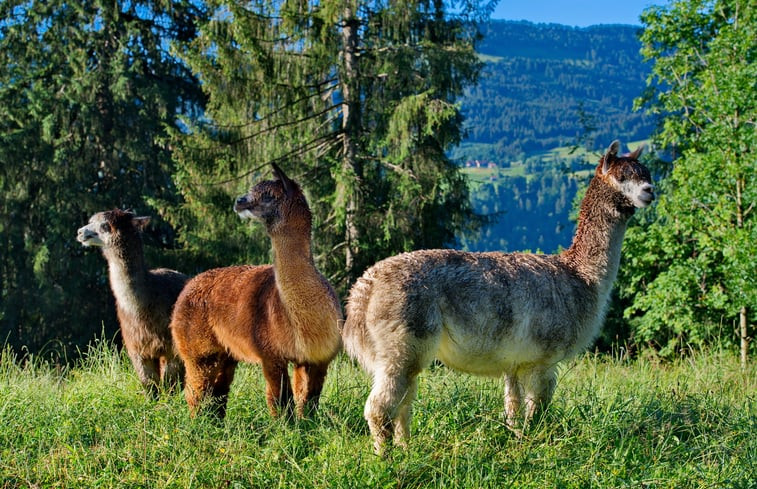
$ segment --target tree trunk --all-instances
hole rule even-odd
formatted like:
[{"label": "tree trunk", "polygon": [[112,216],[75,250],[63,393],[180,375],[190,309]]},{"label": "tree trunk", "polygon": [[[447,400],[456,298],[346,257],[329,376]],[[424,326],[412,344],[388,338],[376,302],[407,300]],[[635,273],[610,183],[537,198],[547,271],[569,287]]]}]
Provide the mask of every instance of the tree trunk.
[{"label": "tree trunk", "polygon": [[742,369],[746,369],[747,365],[748,356],[749,338],[747,332],[747,310],[745,306],[742,306],[740,310],[739,316],[740,322],[740,349],[741,365]]},{"label": "tree trunk", "polygon": [[343,177],[339,194],[345,199],[342,203],[345,207],[346,220],[345,225],[345,265],[348,283],[354,281],[358,272],[356,268],[356,258],[358,254],[359,232],[356,223],[356,216],[360,209],[359,198],[362,169],[358,158],[357,141],[360,125],[359,103],[358,40],[358,20],[349,1],[344,11],[342,34],[343,64],[343,78],[341,82],[341,87],[343,99],[342,109],[343,151],[342,171]]},{"label": "tree trunk", "polygon": [[[746,369],[749,343],[749,340],[747,332],[747,311],[746,306],[742,306],[739,311],[740,333],[740,349],[741,365],[742,369]],[[737,179],[736,185],[737,227],[742,228],[743,226],[743,220],[742,189],[744,185],[743,179]]]}]

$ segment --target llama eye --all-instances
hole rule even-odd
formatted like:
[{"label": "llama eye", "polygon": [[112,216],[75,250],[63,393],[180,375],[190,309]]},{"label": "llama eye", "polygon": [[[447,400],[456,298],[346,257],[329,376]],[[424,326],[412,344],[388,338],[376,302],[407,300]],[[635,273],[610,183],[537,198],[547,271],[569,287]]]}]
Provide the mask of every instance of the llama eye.
[{"label": "llama eye", "polygon": [[102,223],[100,226],[100,231],[102,232],[109,233],[110,231],[110,225],[107,223]]},{"label": "llama eye", "polygon": [[273,200],[274,199],[273,195],[266,193],[262,195],[261,200],[265,202],[269,202]]}]

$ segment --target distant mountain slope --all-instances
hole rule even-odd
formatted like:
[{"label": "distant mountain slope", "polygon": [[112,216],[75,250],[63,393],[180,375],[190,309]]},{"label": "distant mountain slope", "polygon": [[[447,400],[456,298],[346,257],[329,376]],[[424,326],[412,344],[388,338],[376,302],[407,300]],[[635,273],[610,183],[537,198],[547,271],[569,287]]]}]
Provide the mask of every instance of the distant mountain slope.
[{"label": "distant mountain slope", "polygon": [[[632,111],[633,99],[642,93],[648,71],[639,54],[640,44],[637,38],[638,27],[619,25],[608,25],[578,28],[553,24],[534,24],[526,22],[492,21],[484,31],[485,37],[478,50],[486,62],[479,85],[470,89],[461,102],[468,132],[467,145],[453,155],[468,159],[484,158],[503,161],[521,158],[527,154],[573,143],[592,125],[593,146],[602,147],[613,139],[636,140],[647,138],[653,129],[653,121],[648,117]],[[487,145],[486,155],[482,155],[480,144]]]},{"label": "distant mountain slope", "polygon": [[[589,179],[601,151],[615,139],[620,139],[625,148],[649,137],[654,127],[652,119],[632,110],[633,100],[642,93],[649,70],[640,59],[637,27],[618,25],[596,26],[585,28],[523,22],[492,21],[478,50],[486,65],[478,86],[471,88],[461,102],[469,137],[450,155],[466,164],[465,173],[470,177],[471,201],[477,212],[495,217],[495,222],[485,227],[479,235],[458,236],[459,245],[469,251],[540,249],[549,253],[569,245],[574,231],[570,215],[575,194]],[[569,147],[580,141],[587,150],[571,154]]]}]

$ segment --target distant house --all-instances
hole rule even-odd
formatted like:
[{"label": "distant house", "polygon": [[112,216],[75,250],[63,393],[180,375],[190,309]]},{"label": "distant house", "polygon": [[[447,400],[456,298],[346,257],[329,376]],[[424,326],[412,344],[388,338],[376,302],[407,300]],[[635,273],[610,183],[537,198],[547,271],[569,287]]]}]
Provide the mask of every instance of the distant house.
[{"label": "distant house", "polygon": [[499,166],[495,163],[490,161],[474,160],[468,160],[464,163],[466,168],[482,168],[495,169]]}]

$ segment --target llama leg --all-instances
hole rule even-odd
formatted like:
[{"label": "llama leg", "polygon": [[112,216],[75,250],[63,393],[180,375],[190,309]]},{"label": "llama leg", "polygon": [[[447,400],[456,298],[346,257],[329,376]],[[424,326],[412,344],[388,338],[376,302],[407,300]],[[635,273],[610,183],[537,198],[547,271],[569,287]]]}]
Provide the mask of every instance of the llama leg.
[{"label": "llama leg", "polygon": [[136,353],[128,352],[132,363],[134,367],[140,382],[148,395],[154,399],[158,399],[160,378],[159,367],[159,363],[157,359],[145,358]]},{"label": "llama leg", "polygon": [[525,387],[525,403],[524,430],[534,416],[543,410],[550,402],[556,386],[556,371],[555,367],[547,367],[549,368],[535,370],[528,375]]},{"label": "llama leg", "polygon": [[514,374],[510,374],[506,373],[504,377],[505,383],[504,387],[505,397],[505,410],[507,427],[516,434],[520,435],[521,433],[518,428],[517,415],[520,409],[521,405],[522,389],[518,377]]},{"label": "llama leg", "polygon": [[372,365],[373,387],[365,405],[364,416],[368,423],[374,442],[374,449],[377,454],[383,454],[388,442],[394,436],[395,445],[406,446],[410,435],[410,426],[412,415],[412,404],[417,394],[418,384],[417,377],[423,369],[428,366],[436,355],[441,339],[441,319],[438,311],[432,310],[415,329],[423,328],[434,332],[421,339],[401,324],[390,322],[384,325],[385,330],[392,333],[372,339],[377,342],[376,350],[380,355],[377,362]]},{"label": "llama leg", "polygon": [[303,417],[307,414],[311,414],[316,411],[327,372],[328,364],[301,364],[295,366],[293,373],[293,387],[296,406],[296,416]]},{"label": "llama leg", "polygon": [[221,419],[225,416],[227,398],[237,362],[227,355],[218,353],[209,355],[198,360],[188,359],[185,364],[186,370],[186,380],[185,397],[193,415],[197,414],[204,400],[209,399],[211,412]]},{"label": "llama leg", "polygon": [[398,407],[396,416],[394,420],[394,443],[406,449],[410,435],[410,425],[412,417],[412,404],[417,395],[418,383],[417,375],[410,380],[408,388]]},{"label": "llama leg", "polygon": [[220,354],[212,380],[210,392],[211,398],[213,403],[212,408],[215,415],[221,420],[225,417],[229,391],[233,380],[236,367],[238,362],[228,355]]},{"label": "llama leg", "polygon": [[188,357],[185,362],[185,366],[186,370],[184,394],[192,416],[197,414],[200,404],[205,395],[207,388],[207,384],[204,378],[203,370],[197,361]]},{"label": "llama leg", "polygon": [[[410,383],[407,374],[377,370],[374,374],[373,387],[365,405],[364,416],[368,423],[370,431],[374,440],[374,450],[376,454],[383,455],[387,442],[391,439],[394,429],[392,420],[397,417],[398,408],[407,394]],[[403,435],[407,433],[400,429]],[[411,414],[408,409],[407,415]]]},{"label": "llama leg", "polygon": [[280,416],[285,410],[291,415],[292,400],[293,396],[288,373],[286,361],[264,361],[262,366],[264,376],[266,383],[266,399],[269,410],[272,416]]},{"label": "llama leg", "polygon": [[161,358],[161,378],[162,384],[170,393],[176,388],[181,389],[184,379],[184,365],[180,357],[176,356],[168,355]]}]

